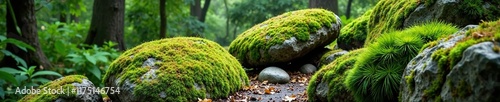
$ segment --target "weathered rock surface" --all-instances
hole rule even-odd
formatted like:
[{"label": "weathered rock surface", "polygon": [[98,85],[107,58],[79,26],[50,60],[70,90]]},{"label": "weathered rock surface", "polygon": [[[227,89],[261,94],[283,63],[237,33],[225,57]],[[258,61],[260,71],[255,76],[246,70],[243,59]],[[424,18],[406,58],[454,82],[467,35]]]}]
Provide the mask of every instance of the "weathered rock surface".
[{"label": "weathered rock surface", "polygon": [[332,41],[336,39],[339,33],[341,25],[341,19],[332,12],[322,9],[307,9],[305,10],[300,10],[288,12],[278,16],[274,17],[254,26],[248,30],[239,35],[230,45],[229,52],[234,56],[246,67],[259,67],[272,66],[289,62],[295,59],[302,57],[317,48],[323,47],[327,45]]},{"label": "weathered rock surface", "polygon": [[322,66],[327,65],[332,62],[337,58],[343,55],[348,53],[348,52],[343,50],[341,51],[335,51],[332,53],[327,53],[324,55],[323,56],[320,60],[320,63],[317,65],[321,68]]},{"label": "weathered rock surface", "polygon": [[310,74],[315,72],[316,70],[317,72],[317,67],[312,64],[306,64],[300,67],[300,72],[306,74]]},{"label": "weathered rock surface", "polygon": [[[437,44],[433,46],[424,49],[415,57],[411,60],[405,69],[403,74],[404,78],[402,78],[401,82],[400,95],[401,101],[410,101],[414,102],[429,101],[434,101],[434,98],[430,98],[436,96],[426,96],[424,91],[431,88],[434,80],[439,78],[438,72],[440,71],[438,66],[438,62],[432,59],[432,54],[436,52],[436,51],[440,49],[444,49],[452,47],[459,41],[465,38],[465,34],[467,30],[478,27],[474,25],[469,25],[461,30],[454,34],[448,39],[443,39],[439,40]],[[430,97],[426,99],[425,97]]]},{"label": "weathered rock surface", "polygon": [[500,12],[500,2],[488,1],[484,1],[480,0],[479,2],[474,1],[462,0],[435,0],[433,3],[432,0],[428,0],[425,2],[432,2],[430,3],[423,3],[417,6],[417,8],[405,19],[404,26],[408,27],[420,22],[425,21],[433,20],[437,19],[445,22],[452,23],[461,27],[465,26],[469,24],[478,24],[482,20],[496,20],[500,14],[495,12]]},{"label": "weathered rock surface", "polygon": [[[60,78],[45,84],[37,88],[41,90],[42,91],[38,94],[31,94],[27,95],[20,100],[18,101],[23,102],[103,102],[103,98],[100,96],[102,95],[90,90],[85,90],[83,89],[92,88],[97,88],[97,87],[93,85],[93,83],[84,76],[78,75],[71,75],[61,78]],[[51,93],[56,91],[50,91],[46,89],[51,89],[56,90],[64,92],[65,93],[57,93],[49,94],[49,92]],[[63,89],[61,90],[58,89]]]},{"label": "weathered rock surface", "polygon": [[268,81],[268,83],[288,83],[290,81],[290,77],[288,73],[282,69],[277,67],[268,67],[264,69],[259,73],[258,78],[259,81]]},{"label": "weathered rock surface", "polygon": [[494,47],[499,47],[498,42],[483,42],[467,48],[464,52],[461,60],[457,63],[446,77],[447,83],[443,87],[441,94],[442,100],[446,102],[450,101],[477,102],[496,102],[500,101],[500,98],[497,97],[500,92],[500,72],[500,52],[494,51]]}]

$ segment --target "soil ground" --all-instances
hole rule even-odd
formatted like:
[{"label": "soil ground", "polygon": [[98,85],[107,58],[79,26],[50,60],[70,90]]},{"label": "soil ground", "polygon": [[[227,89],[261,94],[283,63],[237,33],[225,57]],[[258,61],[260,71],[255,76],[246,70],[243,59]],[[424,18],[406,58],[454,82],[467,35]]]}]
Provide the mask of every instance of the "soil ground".
[{"label": "soil ground", "polygon": [[[248,75],[251,81],[249,86],[245,87],[244,89],[237,92],[225,99],[217,99],[212,101],[219,102],[290,102],[288,101],[297,102],[307,102],[307,95],[306,90],[310,79],[313,74],[303,74],[297,71],[291,71],[287,73],[289,73],[291,80],[289,83],[283,84],[267,83],[267,81],[261,82],[257,80],[258,73],[254,72],[249,72]],[[198,102],[210,102],[202,99]]]}]

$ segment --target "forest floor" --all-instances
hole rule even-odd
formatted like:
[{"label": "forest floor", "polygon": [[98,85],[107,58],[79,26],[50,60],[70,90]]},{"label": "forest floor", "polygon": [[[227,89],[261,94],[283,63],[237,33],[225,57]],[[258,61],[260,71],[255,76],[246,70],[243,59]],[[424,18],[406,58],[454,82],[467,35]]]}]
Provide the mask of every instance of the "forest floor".
[{"label": "forest floor", "polygon": [[[292,72],[288,72],[290,76],[291,80],[290,82],[285,84],[281,84],[267,83],[267,81],[261,82],[257,80],[258,73],[248,73],[250,80],[250,85],[235,93],[231,95],[226,99],[218,99],[212,101],[219,102],[291,102],[289,101],[296,102],[307,102],[307,95],[306,90],[310,79],[313,74],[303,74],[297,71]],[[199,102],[210,102],[209,100],[205,101],[202,99],[200,99]]]}]

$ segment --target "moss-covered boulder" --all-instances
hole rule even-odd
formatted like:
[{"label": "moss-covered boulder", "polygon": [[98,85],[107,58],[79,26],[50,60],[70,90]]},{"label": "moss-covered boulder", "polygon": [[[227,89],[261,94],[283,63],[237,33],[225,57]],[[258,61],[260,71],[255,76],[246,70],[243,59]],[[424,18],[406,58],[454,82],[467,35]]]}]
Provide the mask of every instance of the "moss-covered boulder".
[{"label": "moss-covered boulder", "polygon": [[[80,75],[69,75],[71,76],[66,76],[47,83],[37,88],[38,89],[40,89],[40,93],[36,94],[32,94],[26,95],[26,96],[19,100],[19,102],[103,102],[103,99],[99,93],[94,91],[87,90],[87,88],[97,88],[97,87],[93,85],[93,83],[84,76]],[[60,93],[55,93],[58,92]]]},{"label": "moss-covered boulder", "polygon": [[238,61],[232,56],[222,47],[215,42],[200,38],[186,37],[177,37],[175,38],[163,39],[144,43],[126,51],[120,57],[113,61],[106,73],[103,80],[107,87],[120,87],[120,94],[110,94],[109,97],[114,101],[156,101],[163,102],[186,101],[195,101],[199,98],[223,98],[249,84],[249,80],[244,70]]},{"label": "moss-covered boulder", "polygon": [[230,44],[229,52],[239,60],[245,67],[263,67],[275,64],[286,63],[294,59],[304,56],[315,49],[320,47],[322,48],[336,39],[339,33],[341,24],[340,18],[330,11],[322,9],[307,9],[303,10],[300,10],[288,12],[269,19],[252,27],[241,34]]},{"label": "moss-covered boulder", "polygon": [[452,101],[463,102],[472,101],[489,102],[500,101],[497,96],[498,90],[500,90],[500,74],[498,74],[500,66],[500,20],[496,21],[483,23],[478,26],[468,26],[451,36],[444,37],[435,43],[431,43],[424,49],[409,63],[404,71],[401,88],[400,97],[401,101],[443,101],[447,102]]},{"label": "moss-covered boulder", "polygon": [[366,47],[366,50],[361,53],[354,64],[354,68],[347,73],[345,83],[348,89],[352,91],[356,101],[365,102],[389,102],[398,101],[399,87],[402,74],[405,67],[412,58],[417,55],[422,46],[426,43],[434,40],[441,36],[452,34],[458,30],[455,27],[448,24],[436,22],[432,22],[412,27],[401,31],[397,31],[385,34],[380,37],[372,44]]},{"label": "moss-covered boulder", "polygon": [[308,99],[311,102],[349,102],[354,101],[351,91],[348,90],[343,82],[344,82],[346,74],[345,75],[346,71],[351,69],[356,61],[358,55],[366,49],[359,49],[348,52],[348,53],[337,58],[331,63],[328,64],[315,73],[310,80],[309,85],[307,89]]},{"label": "moss-covered boulder", "polygon": [[372,10],[367,12],[352,22],[346,25],[346,27],[342,28],[341,33],[337,41],[337,45],[344,50],[349,50],[363,47],[374,42],[376,38],[380,37],[383,34],[397,30],[408,28],[414,25],[434,20],[445,21],[443,22],[451,23],[459,27],[462,27],[469,24],[477,24],[482,20],[488,21],[495,20],[500,17],[500,1],[496,0],[380,0]]}]

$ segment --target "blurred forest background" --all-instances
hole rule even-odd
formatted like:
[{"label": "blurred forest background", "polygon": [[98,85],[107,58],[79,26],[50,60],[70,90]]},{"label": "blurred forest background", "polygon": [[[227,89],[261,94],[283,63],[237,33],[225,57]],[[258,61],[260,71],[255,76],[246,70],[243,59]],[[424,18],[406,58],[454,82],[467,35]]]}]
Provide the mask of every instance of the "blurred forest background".
[{"label": "blurred forest background", "polygon": [[85,75],[95,84],[102,87],[101,78],[109,64],[125,50],[147,41],[180,36],[195,36],[212,40],[223,46],[228,46],[236,36],[254,25],[274,16],[290,11],[309,8],[324,8],[332,11],[342,19],[343,26],[353,19],[361,15],[367,10],[376,4],[378,0],[0,0],[0,87],[0,99],[19,99],[22,95],[13,95],[13,87],[32,86],[37,86],[64,75],[79,74]]}]

